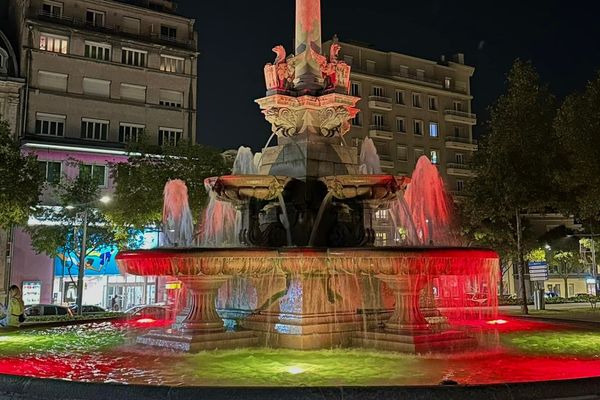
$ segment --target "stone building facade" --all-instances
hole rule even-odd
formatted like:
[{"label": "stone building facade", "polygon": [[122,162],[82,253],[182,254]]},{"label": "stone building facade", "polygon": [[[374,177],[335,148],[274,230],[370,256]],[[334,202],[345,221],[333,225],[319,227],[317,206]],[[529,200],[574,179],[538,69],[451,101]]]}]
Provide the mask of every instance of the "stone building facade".
[{"label": "stone building facade", "polygon": [[[185,141],[196,143],[197,36],[193,19],[178,14],[174,1],[165,0],[9,0],[10,30],[16,38],[15,48],[18,61],[18,76],[26,82],[22,103],[23,112],[18,123],[23,151],[32,151],[37,154],[49,188],[64,176],[75,176],[82,171],[96,179],[103,195],[113,192],[113,184],[109,172],[109,164],[127,160],[126,145],[144,136],[149,144],[169,146]],[[63,301],[60,294],[66,290],[54,287],[56,260],[33,256],[29,238],[22,232],[15,232],[14,253],[22,255],[13,264],[12,282],[20,286],[32,282],[41,284],[40,302]],[[55,201],[50,190],[45,190],[41,203],[52,205]],[[116,293],[117,286],[130,284],[113,279],[111,294]],[[105,290],[101,303],[93,299],[92,304],[104,304],[109,292]],[[95,285],[106,286],[109,280],[101,277]],[[151,290],[143,289],[142,293],[157,292],[156,286]],[[134,281],[131,285],[147,284]]]},{"label": "stone building facade", "polygon": [[[458,54],[450,59],[443,58],[437,62],[398,53],[380,51],[362,44],[340,42],[341,50],[338,57],[352,67],[350,94],[361,98],[357,106],[361,112],[352,120],[352,128],[345,138],[348,143],[360,147],[365,137],[373,139],[379,155],[383,173],[411,176],[419,156],[426,155],[437,166],[446,183],[447,189],[458,201],[466,181],[473,176],[469,164],[473,154],[477,149],[477,144],[473,137],[473,127],[477,121],[476,116],[472,113],[470,79],[474,72],[474,68],[464,64],[464,55]],[[377,240],[378,245],[393,245],[398,236],[393,231],[392,222],[385,210],[376,214],[378,227]],[[331,41],[323,47],[329,48]]]}]

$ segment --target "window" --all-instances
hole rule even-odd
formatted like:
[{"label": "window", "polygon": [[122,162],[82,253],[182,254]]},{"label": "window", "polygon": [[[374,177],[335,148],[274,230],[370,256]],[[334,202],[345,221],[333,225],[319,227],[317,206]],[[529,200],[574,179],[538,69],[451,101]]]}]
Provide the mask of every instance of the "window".
[{"label": "window", "polygon": [[143,51],[126,48],[122,48],[122,63],[128,65],[146,67],[146,60],[147,52]]},{"label": "window", "polygon": [[372,89],[372,95],[378,97],[384,97],[384,89],[383,87],[373,86]]},{"label": "window", "polygon": [[161,61],[160,70],[162,71],[174,73],[184,73],[184,58],[175,57],[171,56],[161,55]]},{"label": "window", "polygon": [[401,105],[405,105],[405,92],[401,90],[396,90],[396,104]]},{"label": "window", "polygon": [[444,82],[444,88],[446,89],[450,89],[452,85],[452,79],[449,77],[445,77]]},{"label": "window", "polygon": [[408,151],[406,146],[397,146],[397,159],[400,161],[407,161],[408,159]]},{"label": "window", "polygon": [[415,165],[421,156],[422,157],[424,154],[424,150],[421,148],[415,148],[414,151],[414,157]]},{"label": "window", "polygon": [[429,110],[434,111],[435,111],[438,109],[437,104],[437,98],[433,96],[429,96],[429,100],[428,104],[429,106]]},{"label": "window", "polygon": [[182,134],[182,129],[164,128],[159,128],[159,145],[164,146],[176,146],[180,142]]},{"label": "window", "polygon": [[135,85],[126,83],[121,83],[120,88],[120,95],[121,99],[139,102],[146,102],[146,86]]},{"label": "window", "polygon": [[416,135],[423,135],[423,121],[419,120],[413,120],[413,133]]},{"label": "window", "polygon": [[385,246],[387,243],[387,232],[376,232],[376,243],[381,246]]},{"label": "window", "polygon": [[460,192],[464,190],[464,181],[462,180],[457,180],[456,183],[456,191]]},{"label": "window", "polygon": [[111,61],[111,46],[107,44],[85,41],[85,49],[84,56],[90,58],[107,61]]},{"label": "window", "polygon": [[429,136],[433,138],[437,138],[439,135],[439,126],[437,122],[430,122],[429,125]]},{"label": "window", "polygon": [[170,90],[160,89],[160,93],[159,102],[160,105],[170,107],[181,108],[183,101],[183,92],[174,91]]},{"label": "window", "polygon": [[424,80],[425,75],[425,71],[421,69],[417,69],[416,72],[416,76],[418,80]]},{"label": "window", "polygon": [[375,213],[375,219],[380,220],[387,220],[388,218],[388,210],[377,210]]},{"label": "window", "polygon": [[397,132],[401,133],[405,133],[406,131],[405,117],[397,117],[396,120],[396,128]]},{"label": "window", "polygon": [[465,164],[465,159],[464,154],[460,153],[456,153],[458,154],[455,154],[455,160],[457,164],[461,164],[461,165]]},{"label": "window", "polygon": [[36,113],[36,118],[35,133],[42,135],[58,136],[60,137],[64,136],[65,123],[66,117],[63,115],[59,115],[40,113]]},{"label": "window", "polygon": [[361,118],[361,114],[359,113],[357,113],[354,118],[351,119],[351,122],[352,126],[362,126]]},{"label": "window", "polygon": [[6,74],[7,72],[7,65],[8,55],[5,50],[0,48],[0,73],[2,73]]},{"label": "window", "polygon": [[458,127],[454,127],[454,136],[456,137],[460,137],[461,135],[461,129]]},{"label": "window", "polygon": [[439,151],[437,150],[431,150],[430,153],[430,159],[431,163],[435,165],[439,164]]},{"label": "window", "polygon": [[421,95],[418,93],[413,93],[412,95],[412,99],[413,107],[417,108],[421,108]]},{"label": "window", "polygon": [[124,16],[122,22],[122,26],[121,28],[125,33],[138,34],[140,33],[140,19]]},{"label": "window", "polygon": [[177,36],[177,32],[176,28],[168,26],[162,25],[161,26],[161,39],[172,40],[176,40]]},{"label": "window", "polygon": [[96,185],[100,187],[108,187],[107,171],[107,167],[104,165],[99,165],[91,164],[93,165],[85,164],[81,164],[79,170],[80,174],[86,177],[91,178]]},{"label": "window", "polygon": [[139,139],[145,127],[144,125],[127,123],[121,123],[119,127],[119,142],[123,143],[132,142],[137,142]]},{"label": "window", "polygon": [[351,82],[351,95],[356,97],[360,97],[361,95],[361,87],[359,82]]},{"label": "window", "polygon": [[44,1],[42,5],[42,13],[45,15],[55,17],[61,17],[62,15],[62,3],[60,3],[52,1]]},{"label": "window", "polygon": [[454,101],[453,103],[454,109],[455,111],[459,111],[459,112],[463,111],[463,109],[462,102],[458,101]]},{"label": "window", "polygon": [[86,139],[93,140],[106,141],[108,135],[109,121],[83,118],[81,124],[81,138]]},{"label": "window", "polygon": [[371,60],[366,60],[367,72],[372,73],[374,73],[375,72],[376,62]]},{"label": "window", "polygon": [[42,89],[46,89],[56,91],[65,92],[67,91],[68,75],[64,74],[45,71],[40,70],[38,73],[38,87]]},{"label": "window", "polygon": [[41,33],[40,36],[39,46],[40,50],[48,51],[58,53],[67,54],[68,48],[68,38],[60,36],[43,33]]},{"label": "window", "polygon": [[105,13],[100,11],[92,10],[87,10],[86,13],[86,24],[98,27],[102,27],[104,26],[105,18]]},{"label": "window", "polygon": [[111,82],[109,81],[91,78],[85,77],[83,79],[83,92],[85,95],[92,96],[110,98],[110,88]]},{"label": "window", "polygon": [[384,125],[384,116],[381,114],[373,114],[373,125],[377,128],[382,128]]},{"label": "window", "polygon": [[409,67],[407,66],[400,66],[400,76],[403,77],[408,77],[409,73]]},{"label": "window", "polygon": [[62,168],[62,162],[44,161],[37,161],[45,181],[50,184],[56,184],[60,182],[61,178]]}]

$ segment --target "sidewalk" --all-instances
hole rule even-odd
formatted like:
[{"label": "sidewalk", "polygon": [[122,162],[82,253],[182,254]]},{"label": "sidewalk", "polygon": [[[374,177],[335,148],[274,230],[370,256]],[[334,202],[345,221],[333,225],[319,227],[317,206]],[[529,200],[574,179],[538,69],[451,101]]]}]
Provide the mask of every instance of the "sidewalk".
[{"label": "sidewalk", "polygon": [[551,320],[574,321],[579,322],[600,323],[600,309],[592,310],[590,303],[566,303],[564,304],[547,304],[545,310],[535,310],[533,306],[529,306],[529,315],[525,315],[521,314],[520,306],[500,306],[498,311],[502,314],[519,317]]}]

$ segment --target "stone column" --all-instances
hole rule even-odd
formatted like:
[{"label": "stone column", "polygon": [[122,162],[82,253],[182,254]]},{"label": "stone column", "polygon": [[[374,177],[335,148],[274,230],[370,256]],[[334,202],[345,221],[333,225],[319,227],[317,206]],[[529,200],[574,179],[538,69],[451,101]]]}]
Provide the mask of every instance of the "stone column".
[{"label": "stone column", "polygon": [[406,276],[394,275],[378,275],[377,277],[387,284],[394,293],[396,301],[393,313],[389,321],[385,322],[385,330],[389,332],[398,333],[412,333],[427,332],[429,328],[428,324],[421,311],[419,302],[420,298],[420,293],[425,284],[425,279],[419,275],[410,275]]},{"label": "stone column", "polygon": [[189,312],[182,323],[182,331],[198,334],[221,332],[225,331],[224,322],[218,314],[216,310],[216,301],[218,290],[230,277],[228,276],[219,275],[217,276],[197,276],[181,277],[182,282],[185,284],[190,294],[191,303],[189,307]]},{"label": "stone column", "polygon": [[318,58],[325,59],[322,55],[320,0],[296,0],[296,21],[295,50],[296,54],[295,69],[295,77],[294,84],[296,89],[313,91],[323,88],[323,81],[320,64]]}]

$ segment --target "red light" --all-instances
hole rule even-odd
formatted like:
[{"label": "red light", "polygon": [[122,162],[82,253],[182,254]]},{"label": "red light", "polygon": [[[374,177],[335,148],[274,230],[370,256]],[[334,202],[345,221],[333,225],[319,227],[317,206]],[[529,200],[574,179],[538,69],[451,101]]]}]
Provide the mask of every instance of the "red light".
[{"label": "red light", "polygon": [[146,324],[150,324],[156,322],[156,320],[151,318],[141,318],[136,321],[137,323]]},{"label": "red light", "polygon": [[487,324],[494,325],[502,325],[508,323],[508,321],[503,319],[496,319],[498,320],[493,320],[487,321]]}]

